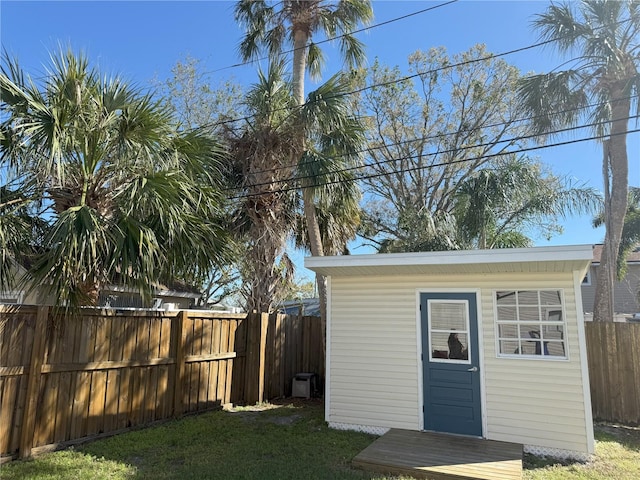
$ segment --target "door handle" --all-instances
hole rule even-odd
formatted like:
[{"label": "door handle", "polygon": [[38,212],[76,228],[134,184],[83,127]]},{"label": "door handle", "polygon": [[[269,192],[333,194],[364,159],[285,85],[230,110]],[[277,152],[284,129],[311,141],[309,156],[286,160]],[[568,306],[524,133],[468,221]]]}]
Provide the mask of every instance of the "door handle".
[{"label": "door handle", "polygon": [[478,367],[477,366],[473,366],[473,367],[468,369],[467,371],[470,372],[474,372],[478,371]]}]

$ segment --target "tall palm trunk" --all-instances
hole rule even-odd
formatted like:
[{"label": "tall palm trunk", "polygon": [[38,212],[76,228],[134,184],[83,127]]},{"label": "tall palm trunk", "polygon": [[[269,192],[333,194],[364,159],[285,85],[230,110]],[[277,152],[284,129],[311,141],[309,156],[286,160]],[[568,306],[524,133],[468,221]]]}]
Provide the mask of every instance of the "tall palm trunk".
[{"label": "tall palm trunk", "polygon": [[[293,76],[293,91],[296,103],[299,107],[304,104],[304,86],[306,66],[306,46],[309,39],[309,35],[305,30],[299,29],[294,30]],[[313,191],[311,187],[303,188],[303,196],[304,212],[309,239],[309,245],[312,256],[324,256],[322,240],[313,196]],[[316,281],[318,289],[320,308],[322,339],[323,350],[325,350],[326,340],[326,317],[327,313],[326,306],[327,293],[326,280],[324,276],[316,274]],[[300,136],[298,140],[302,147],[300,151],[304,151],[304,146],[305,140],[304,133],[300,130]]]},{"label": "tall palm trunk", "polygon": [[611,93],[612,99],[612,116],[611,137],[604,145],[603,172],[604,178],[605,200],[604,213],[606,230],[600,265],[597,277],[594,311],[594,321],[612,321],[614,312],[614,280],[616,276],[616,261],[620,245],[628,201],[628,163],[626,143],[628,119],[631,109],[630,100],[624,89],[624,82],[618,81],[616,86]]}]

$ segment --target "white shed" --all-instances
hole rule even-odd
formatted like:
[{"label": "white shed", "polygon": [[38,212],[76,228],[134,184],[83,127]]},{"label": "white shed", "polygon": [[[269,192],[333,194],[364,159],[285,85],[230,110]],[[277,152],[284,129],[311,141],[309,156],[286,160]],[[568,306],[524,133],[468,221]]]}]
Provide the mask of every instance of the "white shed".
[{"label": "white shed", "polygon": [[593,452],[594,442],[580,284],[593,258],[591,245],[510,249],[342,256],[305,258],[305,267],[328,277],[326,400],[326,419],[332,427],[381,434],[392,428],[460,434],[523,444],[526,452],[585,460]]}]

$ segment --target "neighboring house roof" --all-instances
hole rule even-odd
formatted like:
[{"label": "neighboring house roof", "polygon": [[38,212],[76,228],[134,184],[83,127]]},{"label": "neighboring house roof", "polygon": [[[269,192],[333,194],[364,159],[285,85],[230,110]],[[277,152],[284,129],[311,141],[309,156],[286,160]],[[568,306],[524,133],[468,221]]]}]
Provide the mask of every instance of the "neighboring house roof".
[{"label": "neighboring house roof", "polygon": [[[604,246],[603,244],[597,244],[593,246],[593,257],[592,264],[599,265],[601,260],[602,251]],[[640,263],[640,247],[638,247],[632,251],[627,258],[627,263]]]}]

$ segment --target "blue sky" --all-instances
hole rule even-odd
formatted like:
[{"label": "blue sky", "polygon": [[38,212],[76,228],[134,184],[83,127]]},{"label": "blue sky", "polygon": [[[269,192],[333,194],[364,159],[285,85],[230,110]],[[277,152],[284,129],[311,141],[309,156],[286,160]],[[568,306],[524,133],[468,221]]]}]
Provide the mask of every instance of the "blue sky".
[{"label": "blue sky", "polygon": [[[43,76],[50,53],[61,43],[86,52],[104,73],[117,73],[142,87],[150,86],[153,79],[163,80],[169,77],[172,66],[189,55],[201,61],[215,83],[230,78],[247,85],[255,81],[256,65],[218,70],[239,63],[237,48],[242,32],[233,19],[233,2],[225,1],[65,1],[19,1],[1,0],[0,5],[0,38],[3,48],[18,58],[23,68],[35,77]],[[477,43],[485,43],[491,52],[499,53],[534,44],[538,40],[530,25],[532,15],[543,12],[549,1],[479,1],[467,0],[454,3],[393,23],[375,28],[358,36],[366,45],[370,63],[377,56],[384,63],[399,66],[405,72],[407,56],[414,51],[442,45],[451,53],[462,52]],[[533,153],[557,174],[566,175],[599,189],[602,185],[600,147],[594,141],[540,150]],[[536,245],[553,245],[595,243],[601,241],[604,233],[591,227],[589,217],[573,217],[562,221],[566,232],[549,240],[536,239]],[[537,48],[503,57],[526,73],[548,71],[563,63],[553,50]],[[440,4],[446,1],[398,1],[374,1],[375,24]],[[640,185],[640,134],[636,133],[629,137],[630,185]],[[325,78],[338,71],[339,52],[324,44],[329,60]],[[352,253],[365,253],[364,249],[355,249]]]}]

